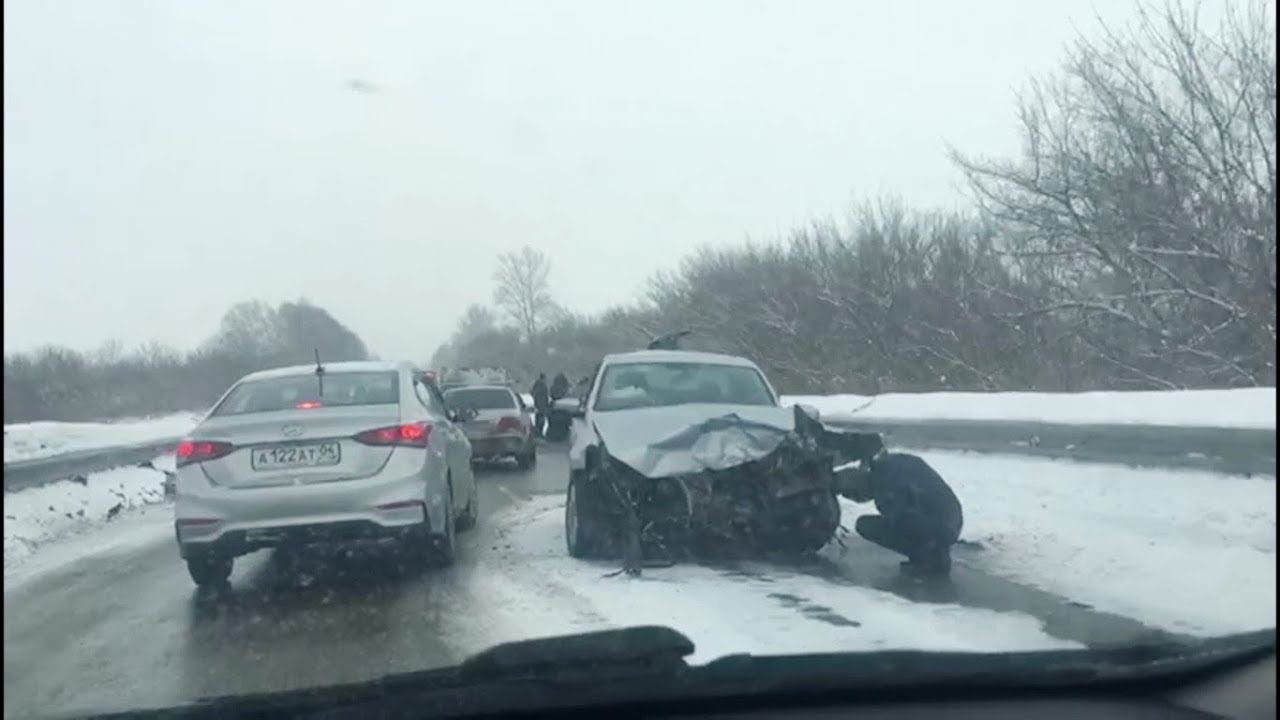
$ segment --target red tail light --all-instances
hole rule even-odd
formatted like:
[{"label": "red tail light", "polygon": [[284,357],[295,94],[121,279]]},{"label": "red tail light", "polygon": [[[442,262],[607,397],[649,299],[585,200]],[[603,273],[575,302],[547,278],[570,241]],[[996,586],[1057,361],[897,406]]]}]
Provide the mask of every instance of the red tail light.
[{"label": "red tail light", "polygon": [[499,419],[496,426],[497,432],[517,432],[521,430],[521,423],[519,417],[509,416],[504,416]]},{"label": "red tail light", "polygon": [[318,401],[304,401],[296,404],[294,408],[302,410],[309,409],[314,409],[322,407],[322,403]]},{"label": "red tail light", "polygon": [[234,449],[233,445],[225,442],[194,440],[184,440],[178,446],[175,453],[175,466],[180,467],[190,464],[213,460],[230,454]]},{"label": "red tail light", "polygon": [[427,447],[432,427],[429,423],[421,422],[373,429],[361,432],[354,436],[355,441],[368,445],[379,446],[389,446],[400,445],[416,447]]}]

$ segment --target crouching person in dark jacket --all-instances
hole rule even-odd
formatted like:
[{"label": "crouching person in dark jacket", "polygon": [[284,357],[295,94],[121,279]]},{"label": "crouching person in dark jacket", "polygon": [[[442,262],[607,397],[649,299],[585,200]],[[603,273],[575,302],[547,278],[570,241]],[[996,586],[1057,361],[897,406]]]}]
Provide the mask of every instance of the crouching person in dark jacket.
[{"label": "crouching person in dark jacket", "polygon": [[876,544],[904,555],[903,570],[916,575],[947,575],[951,568],[951,548],[959,538],[963,523],[962,510],[958,498],[942,478],[922,459],[916,455],[881,452],[861,468],[843,473],[841,493],[857,502],[874,501],[878,514],[858,517],[855,528],[859,535]]}]

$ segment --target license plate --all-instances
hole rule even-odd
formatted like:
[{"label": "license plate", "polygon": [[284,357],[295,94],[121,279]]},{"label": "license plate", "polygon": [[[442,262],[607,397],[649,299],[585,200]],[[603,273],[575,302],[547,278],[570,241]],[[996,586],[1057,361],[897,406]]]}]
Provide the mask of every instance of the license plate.
[{"label": "license plate", "polygon": [[335,465],[341,461],[339,442],[327,442],[313,445],[297,445],[257,448],[252,451],[251,465],[254,470],[261,471],[292,468],[317,467]]}]

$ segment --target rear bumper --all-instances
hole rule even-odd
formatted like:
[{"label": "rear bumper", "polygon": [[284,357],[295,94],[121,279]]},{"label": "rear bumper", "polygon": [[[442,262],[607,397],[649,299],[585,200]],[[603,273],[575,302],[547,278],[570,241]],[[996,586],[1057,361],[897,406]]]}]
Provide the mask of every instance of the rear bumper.
[{"label": "rear bumper", "polygon": [[501,436],[488,436],[469,439],[472,451],[472,457],[476,459],[494,458],[521,454],[529,449],[529,439],[518,435],[503,435]]},{"label": "rear bumper", "polygon": [[[389,526],[369,521],[342,521],[329,523],[267,527],[252,529],[229,529],[222,532],[212,541],[179,541],[179,553],[184,559],[194,552],[213,552],[217,554],[235,556],[266,548],[302,546],[321,543],[353,543],[363,541],[390,540],[404,540],[430,533],[430,523],[426,521],[396,526]],[[175,524],[175,532],[182,538],[184,528]]]},{"label": "rear bumper", "polygon": [[449,503],[444,459],[426,450],[397,449],[379,473],[366,478],[301,485],[239,489],[212,485],[198,464],[178,470],[175,522],[178,543],[184,557],[189,548],[216,548],[241,552],[293,542],[304,543],[396,535],[443,527]]}]

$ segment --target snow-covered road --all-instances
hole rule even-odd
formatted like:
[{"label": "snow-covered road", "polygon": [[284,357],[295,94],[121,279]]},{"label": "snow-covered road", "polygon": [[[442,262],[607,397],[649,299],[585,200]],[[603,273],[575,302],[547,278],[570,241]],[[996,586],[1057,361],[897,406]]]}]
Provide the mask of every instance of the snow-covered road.
[{"label": "snow-covered road", "polygon": [[[483,520],[479,531],[464,535],[457,566],[439,573],[407,574],[395,570],[396,556],[309,555],[295,565],[267,552],[240,559],[226,595],[196,593],[173,547],[170,509],[159,494],[162,473],[136,468],[95,475],[86,484],[64,483],[6,494],[5,653],[29,669],[6,673],[6,716],[35,704],[119,706],[169,702],[204,695],[329,683],[454,662],[496,642],[648,622],[672,626],[694,639],[696,663],[733,652],[772,653],[890,648],[1002,651],[1120,644],[1162,635],[1203,636],[1275,626],[1275,479],[1135,469],[1016,457],[934,452],[923,454],[954,485],[966,508],[966,524],[951,581],[920,584],[901,578],[895,555],[847,534],[810,562],[789,566],[763,562],[648,569],[641,578],[603,577],[617,565],[574,561],[564,553],[562,501],[567,470],[562,448],[545,448],[534,471],[492,470],[480,475]],[[845,526],[868,508],[847,503]]]}]

